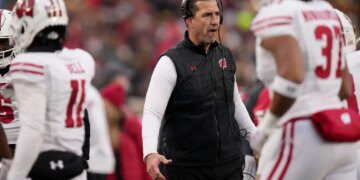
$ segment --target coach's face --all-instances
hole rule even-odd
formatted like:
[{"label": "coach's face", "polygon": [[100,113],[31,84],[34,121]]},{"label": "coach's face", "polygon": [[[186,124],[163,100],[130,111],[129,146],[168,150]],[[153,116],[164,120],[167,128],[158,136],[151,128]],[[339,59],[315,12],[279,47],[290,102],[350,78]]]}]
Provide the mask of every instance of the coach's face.
[{"label": "coach's face", "polygon": [[209,44],[215,42],[217,37],[220,23],[220,11],[216,0],[211,0],[207,1],[197,1],[195,4],[196,8],[195,9],[194,16],[191,18],[189,18],[189,31],[193,31],[194,37],[198,43],[202,43]]}]

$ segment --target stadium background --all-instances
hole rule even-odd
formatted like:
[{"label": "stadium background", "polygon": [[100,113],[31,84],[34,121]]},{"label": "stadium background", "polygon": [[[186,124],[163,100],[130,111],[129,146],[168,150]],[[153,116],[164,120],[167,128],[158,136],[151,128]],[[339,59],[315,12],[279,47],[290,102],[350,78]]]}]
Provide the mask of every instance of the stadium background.
[{"label": "stadium background", "polygon": [[[152,71],[160,54],[183,38],[183,33],[185,29],[184,23],[179,10],[181,0],[65,0],[70,18],[66,46],[73,48],[81,48],[90,52],[96,60],[96,75],[93,82],[96,87],[100,88],[112,81],[119,81],[124,87],[128,95],[126,101],[127,105],[141,116],[143,103]],[[255,74],[254,37],[249,28],[251,20],[255,14],[254,10],[248,0],[223,0],[224,8],[224,22],[221,35],[223,43],[231,49],[237,62],[237,79],[240,91],[244,99],[246,99],[247,91],[257,83]],[[329,0],[335,7],[345,12],[353,21],[355,26],[359,28],[360,20],[360,0]],[[11,9],[16,0],[0,0],[0,8]]]}]

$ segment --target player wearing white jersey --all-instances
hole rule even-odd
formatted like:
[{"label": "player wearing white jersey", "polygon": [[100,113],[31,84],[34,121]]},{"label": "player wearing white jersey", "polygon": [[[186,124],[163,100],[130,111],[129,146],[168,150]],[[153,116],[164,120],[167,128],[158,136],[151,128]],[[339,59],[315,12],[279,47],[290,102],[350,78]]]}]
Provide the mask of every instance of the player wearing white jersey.
[{"label": "player wearing white jersey", "polygon": [[[342,26],[342,32],[344,40],[344,46],[343,50],[348,68],[351,75],[349,78],[352,82],[352,92],[350,97],[346,101],[346,106],[350,109],[354,110],[356,113],[360,114],[360,109],[359,111],[360,103],[360,41],[359,43],[360,38],[356,41],[355,31],[354,26],[348,16],[342,12],[337,10]],[[357,179],[360,179],[360,142],[358,142],[357,159]],[[356,48],[357,43],[358,47]]]},{"label": "player wearing white jersey", "polygon": [[85,132],[84,112],[86,101],[86,93],[94,73],[94,65],[93,58],[87,52],[77,49],[67,49],[62,47],[68,22],[67,11],[63,0],[19,0],[13,9],[13,20],[11,26],[15,33],[14,44],[25,52],[18,55],[12,62],[10,68],[10,75],[21,120],[21,128],[17,143],[14,159],[8,174],[8,180],[22,180],[29,176],[34,179],[86,179],[86,174],[84,170],[86,168],[83,151]]},{"label": "player wearing white jersey", "polygon": [[[261,152],[259,168],[260,179],[355,179],[356,173],[355,169],[356,159],[352,158],[356,155],[356,144],[347,139],[344,143],[329,142],[329,132],[319,132],[323,126],[316,126],[312,124],[320,123],[319,119],[326,121],[325,126],[330,122],[341,122],[352,123],[353,115],[342,109],[341,101],[338,95],[345,97],[350,94],[349,81],[342,81],[348,72],[342,54],[342,41],[341,26],[338,16],[332,6],[325,1],[314,0],[305,2],[298,0],[269,1],[262,7],[252,23],[252,29],[257,38],[256,47],[257,75],[269,88],[271,96],[270,106],[253,137],[252,146]],[[331,116],[327,113],[336,114]]]},{"label": "player wearing white jersey", "polygon": [[352,79],[352,94],[347,100],[347,106],[355,111],[360,114],[359,108],[360,98],[360,91],[356,92],[357,89],[360,89],[360,52],[354,50],[360,50],[360,49],[356,49],[356,39],[354,27],[349,17],[347,16],[343,13],[337,10],[337,12],[341,21],[342,24],[344,43],[345,41],[343,50],[348,68],[350,73],[352,77],[348,77]]},{"label": "player wearing white jersey", "polygon": [[[348,107],[354,110],[360,114],[360,109],[359,111],[360,103],[360,47],[357,51],[350,53],[346,55],[346,59],[349,67],[349,70],[352,76],[353,84],[353,89],[352,94],[347,100]],[[357,179],[360,179],[360,143],[358,146],[358,150],[357,161],[358,159],[357,166]]]},{"label": "player wearing white jersey", "polygon": [[[0,29],[0,45],[1,49],[0,52],[0,86],[4,87],[8,85],[10,81],[8,74],[10,63],[14,57],[16,52],[13,46],[10,45],[10,38],[14,35],[10,30],[10,25],[12,17],[11,11],[5,10],[0,10],[0,20],[2,25]],[[20,127],[18,112],[16,106],[14,102],[14,97],[12,96],[8,97],[1,93],[0,96],[0,121],[4,127],[7,138],[8,143],[12,145],[16,144],[17,137],[19,133]],[[10,86],[7,90],[11,95],[12,93],[8,91],[13,91]]]},{"label": "player wearing white jersey", "polygon": [[[16,107],[13,101],[14,96],[7,97],[2,93],[0,93],[0,126],[4,126],[1,129],[1,144],[1,156],[0,179],[6,179],[7,172],[10,167],[12,154],[14,151],[15,146],[20,127],[20,124]],[[13,35],[10,30],[10,24],[12,17],[11,11],[0,9],[0,73],[0,88],[3,88],[7,86],[9,82],[8,72],[10,63],[13,58],[15,54],[15,50],[13,46],[10,45],[10,39]],[[12,88],[9,87],[7,91],[11,94]],[[11,148],[11,153],[10,150],[10,146]],[[3,146],[6,145],[6,147]],[[8,153],[8,155],[5,154]]]},{"label": "player wearing white jersey", "polygon": [[[347,99],[347,107],[353,110],[359,114],[360,114],[360,73],[360,44],[358,41],[358,48],[356,48],[356,39],[354,29],[350,19],[344,14],[342,12],[338,11],[339,16],[343,26],[343,33],[345,42],[344,51],[346,59],[346,62],[348,66],[350,74],[351,74],[352,86],[352,92],[351,96]],[[360,143],[358,144],[357,167],[357,179],[360,179]]]},{"label": "player wearing white jersey", "polygon": [[110,139],[107,120],[105,112],[103,100],[100,94],[96,88],[91,85],[87,93],[88,101],[86,107],[88,111],[89,115],[89,120],[91,125],[90,130],[91,128],[90,149],[90,154],[88,174],[88,179],[99,179],[101,178],[106,179],[108,174],[111,174],[114,170],[115,161]]}]

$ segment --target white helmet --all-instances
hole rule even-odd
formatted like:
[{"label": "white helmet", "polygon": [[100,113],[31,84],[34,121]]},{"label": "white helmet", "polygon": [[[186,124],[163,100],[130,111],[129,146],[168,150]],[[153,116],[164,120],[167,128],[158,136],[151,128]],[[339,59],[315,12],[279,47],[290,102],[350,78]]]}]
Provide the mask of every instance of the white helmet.
[{"label": "white helmet", "polygon": [[11,28],[14,32],[15,37],[13,41],[14,45],[22,50],[24,50],[30,46],[35,36],[41,31],[48,27],[55,26],[68,26],[68,16],[65,4],[63,0],[18,0],[14,7],[13,12],[13,20],[11,24]]},{"label": "white helmet", "polygon": [[7,41],[3,41],[7,43],[8,43],[9,48],[2,50],[0,50],[0,68],[3,68],[9,65],[11,61],[14,58],[15,54],[14,46],[10,45],[10,39],[13,38],[13,34],[10,29],[10,25],[12,17],[12,15],[11,11],[2,9],[0,9],[0,39],[3,40],[5,39]]},{"label": "white helmet", "polygon": [[344,54],[346,54],[350,52],[355,51],[356,47],[356,38],[354,30],[354,27],[349,17],[342,12],[336,9],[336,13],[338,14],[339,19],[341,23],[342,34],[344,39],[344,49],[343,47]]}]

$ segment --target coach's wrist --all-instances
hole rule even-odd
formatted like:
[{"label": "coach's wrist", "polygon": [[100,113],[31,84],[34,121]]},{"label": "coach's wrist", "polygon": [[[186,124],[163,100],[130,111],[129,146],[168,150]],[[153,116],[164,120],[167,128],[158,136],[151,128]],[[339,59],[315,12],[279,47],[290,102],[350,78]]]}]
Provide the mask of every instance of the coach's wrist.
[{"label": "coach's wrist", "polygon": [[151,157],[159,155],[156,153],[150,153],[144,157],[144,162],[146,163]]}]

